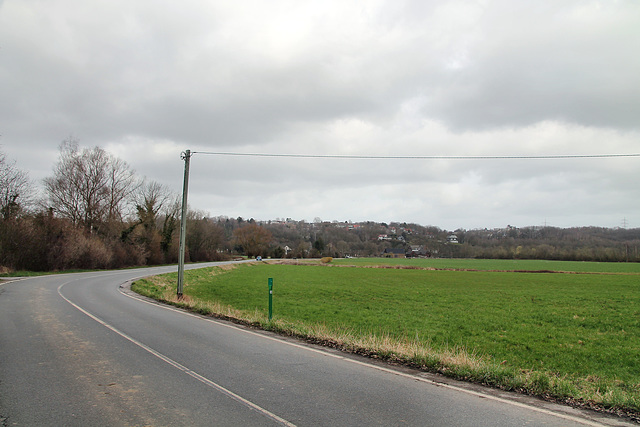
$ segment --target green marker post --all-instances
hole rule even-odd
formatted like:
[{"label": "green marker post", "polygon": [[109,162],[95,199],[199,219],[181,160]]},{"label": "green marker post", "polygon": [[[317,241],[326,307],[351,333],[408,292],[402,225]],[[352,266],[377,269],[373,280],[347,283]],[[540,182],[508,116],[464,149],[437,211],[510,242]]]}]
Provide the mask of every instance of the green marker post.
[{"label": "green marker post", "polygon": [[269,277],[268,281],[269,295],[269,312],[268,317],[269,323],[272,319],[272,310],[273,306],[272,306],[273,286],[273,279]]}]

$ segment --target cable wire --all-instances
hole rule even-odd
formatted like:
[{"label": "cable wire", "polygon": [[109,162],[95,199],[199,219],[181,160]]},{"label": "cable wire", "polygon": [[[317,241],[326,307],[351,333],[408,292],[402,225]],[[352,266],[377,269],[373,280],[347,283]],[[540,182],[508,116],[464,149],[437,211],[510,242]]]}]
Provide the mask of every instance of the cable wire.
[{"label": "cable wire", "polygon": [[438,155],[428,156],[376,156],[354,155],[289,154],[263,153],[218,152],[198,151],[193,151],[192,154],[216,155],[221,156],[265,157],[294,158],[323,159],[345,159],[368,160],[391,160],[395,159],[412,160],[511,160],[515,159],[532,160],[557,159],[573,159],[596,158],[609,158],[640,157],[640,153],[632,154],[596,154],[574,155],[539,155],[525,156],[521,155],[507,156],[497,156],[492,155],[486,156],[442,156]]}]

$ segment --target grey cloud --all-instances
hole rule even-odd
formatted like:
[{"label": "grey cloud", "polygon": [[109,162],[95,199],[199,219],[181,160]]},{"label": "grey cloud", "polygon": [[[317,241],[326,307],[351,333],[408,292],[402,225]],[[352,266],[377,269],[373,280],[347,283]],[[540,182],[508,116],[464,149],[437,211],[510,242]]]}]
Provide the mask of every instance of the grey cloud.
[{"label": "grey cloud", "polygon": [[[24,0],[0,2],[0,98],[2,147],[35,177],[49,175],[60,141],[72,133],[86,146],[108,146],[143,174],[181,189],[180,150],[334,154],[505,155],[637,152],[640,87],[635,83],[640,72],[640,6],[635,2],[584,1],[523,3],[500,0],[481,2],[396,1],[323,3],[247,1],[242,3],[189,1],[161,6],[150,2],[109,2],[96,5],[59,0],[39,4]],[[192,206],[216,213],[259,217],[300,215],[307,218],[405,220],[446,226],[443,221],[501,226],[511,217],[539,223],[547,212],[567,223],[608,220],[637,210],[638,191],[625,183],[637,181],[637,158],[614,162],[330,161],[204,157],[194,157],[192,173]],[[29,156],[31,150],[47,155]]]},{"label": "grey cloud", "polygon": [[640,58],[635,54],[640,48],[640,32],[636,30],[640,17],[640,6],[636,3],[585,2],[555,3],[553,7],[546,3],[512,3],[504,8],[490,8],[478,23],[482,28],[481,35],[470,50],[467,64],[459,69],[451,70],[441,84],[429,92],[430,102],[425,113],[441,118],[458,129],[483,129],[499,126],[520,126],[546,120],[557,120],[593,126],[638,129],[636,117],[640,114],[640,88],[632,83],[640,72]]}]

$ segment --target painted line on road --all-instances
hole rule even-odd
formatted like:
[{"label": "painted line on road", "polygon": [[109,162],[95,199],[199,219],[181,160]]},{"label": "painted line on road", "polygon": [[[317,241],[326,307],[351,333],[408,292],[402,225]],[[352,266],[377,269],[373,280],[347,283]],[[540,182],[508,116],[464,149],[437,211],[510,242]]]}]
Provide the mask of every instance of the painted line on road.
[{"label": "painted line on road", "polygon": [[486,394],[463,388],[453,385],[439,382],[418,376],[375,365],[318,349],[280,339],[239,327],[231,323],[227,323],[218,319],[212,319],[204,316],[191,313],[182,309],[152,301],[145,300],[145,297],[132,295],[123,291],[121,287],[120,293],[132,299],[161,308],[185,315],[197,318],[223,327],[230,328],[255,336],[285,344],[294,347],[337,359],[340,359],[354,364],[410,379],[461,392],[475,396],[549,415],[570,421],[590,426],[603,426],[603,424],[598,422],[566,414],[558,413],[544,408],[540,408],[524,403]]},{"label": "painted line on road", "polygon": [[294,424],[261,407],[254,403],[231,391],[168,357],[119,330],[113,326],[74,303],[64,296],[61,291],[64,285],[72,282],[67,282],[60,285],[57,290],[58,294],[67,302],[72,306],[102,325],[134,344],[172,366],[210,387],[215,389],[220,392],[250,408],[267,417],[287,427],[296,427]]}]

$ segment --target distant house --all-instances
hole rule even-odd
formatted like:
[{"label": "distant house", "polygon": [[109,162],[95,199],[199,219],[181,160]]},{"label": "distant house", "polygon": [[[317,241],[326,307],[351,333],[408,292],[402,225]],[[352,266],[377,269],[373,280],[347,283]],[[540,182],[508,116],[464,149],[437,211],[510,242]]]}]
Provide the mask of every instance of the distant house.
[{"label": "distant house", "polygon": [[392,258],[402,258],[407,257],[403,248],[386,248],[382,254],[383,257]]},{"label": "distant house", "polygon": [[459,243],[456,235],[452,234],[448,236],[447,241],[448,243],[457,244]]},{"label": "distant house", "polygon": [[407,253],[407,257],[431,257],[431,253],[422,246],[420,245],[413,245],[410,247],[410,251],[411,252]]},{"label": "distant house", "polygon": [[378,235],[378,240],[381,241],[387,240],[391,240],[391,238],[386,234],[382,234]]}]

